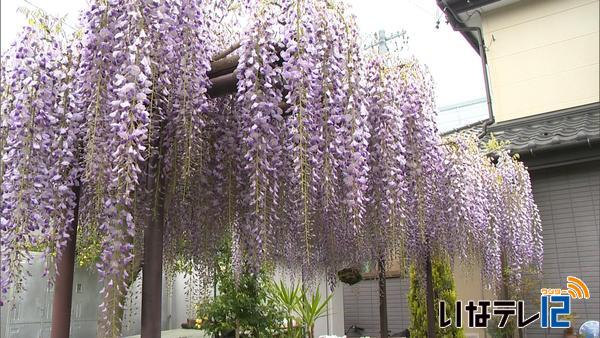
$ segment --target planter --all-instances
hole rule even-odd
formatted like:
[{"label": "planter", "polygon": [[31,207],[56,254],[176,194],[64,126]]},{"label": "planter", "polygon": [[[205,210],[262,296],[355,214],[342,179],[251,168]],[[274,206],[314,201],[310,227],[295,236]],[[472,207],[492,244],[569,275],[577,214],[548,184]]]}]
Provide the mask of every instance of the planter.
[{"label": "planter", "polygon": [[188,318],[186,322],[181,324],[181,327],[184,329],[196,329],[196,319],[192,319]]},{"label": "planter", "polygon": [[353,285],[361,281],[362,280],[362,276],[359,269],[357,268],[346,268],[341,270],[337,272],[337,274],[340,281],[349,285]]}]

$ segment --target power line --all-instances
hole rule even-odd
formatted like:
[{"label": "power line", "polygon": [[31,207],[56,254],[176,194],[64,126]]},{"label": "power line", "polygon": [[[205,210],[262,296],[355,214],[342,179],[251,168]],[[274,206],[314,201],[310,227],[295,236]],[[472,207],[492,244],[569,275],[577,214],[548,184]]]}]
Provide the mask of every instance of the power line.
[{"label": "power line", "polygon": [[432,17],[435,17],[435,13],[432,12],[427,9],[419,4],[420,3],[413,1],[415,0],[409,0],[409,3],[421,10],[423,12]]}]

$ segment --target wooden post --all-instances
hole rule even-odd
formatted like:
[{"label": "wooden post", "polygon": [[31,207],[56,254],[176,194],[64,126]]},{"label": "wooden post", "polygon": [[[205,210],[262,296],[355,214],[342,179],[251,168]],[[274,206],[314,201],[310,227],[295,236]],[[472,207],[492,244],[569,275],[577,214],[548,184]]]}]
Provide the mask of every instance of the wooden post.
[{"label": "wooden post", "polygon": [[379,304],[380,326],[380,338],[388,338],[388,324],[387,301],[386,279],[385,260],[383,256],[378,260],[378,265],[379,299]]},{"label": "wooden post", "polygon": [[428,338],[436,338],[436,316],[434,303],[435,299],[433,283],[432,263],[430,255],[427,255],[426,262],[426,294],[427,316],[427,326]]},{"label": "wooden post", "polygon": [[[164,207],[165,203],[166,180],[165,176],[162,172],[159,152],[162,152],[163,143],[161,137],[155,143],[157,150],[149,160],[149,169],[150,173],[149,186],[149,191],[155,194],[155,202],[150,216],[150,220],[144,229],[144,246],[142,272],[142,298],[141,321],[141,338],[160,338],[161,334],[162,278],[163,248],[163,238],[165,211]],[[160,128],[164,127],[164,120]]]},{"label": "wooden post", "polygon": [[52,315],[51,334],[51,338],[68,338],[70,334],[70,327],[73,287],[73,280],[76,249],[76,242],[79,214],[80,186],[75,186],[73,190],[75,194],[75,203],[74,216],[71,227],[68,232],[69,237],[57,263],[57,274],[54,287],[54,293]]},{"label": "wooden post", "polygon": [[161,333],[161,314],[162,292],[162,266],[163,234],[163,222],[157,217],[144,229],[144,257],[142,281],[142,299],[141,322],[141,336],[144,338],[160,338]]}]

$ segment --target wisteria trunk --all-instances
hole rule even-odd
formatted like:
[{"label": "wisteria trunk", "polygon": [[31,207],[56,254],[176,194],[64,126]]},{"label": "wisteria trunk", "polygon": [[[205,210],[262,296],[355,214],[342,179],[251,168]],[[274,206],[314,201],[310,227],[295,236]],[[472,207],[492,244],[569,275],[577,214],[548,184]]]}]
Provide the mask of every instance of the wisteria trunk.
[{"label": "wisteria trunk", "polygon": [[[132,271],[128,271],[131,276],[132,276],[127,283],[127,292],[122,292],[115,295],[118,304],[125,304],[129,291],[136,280],[141,270],[141,266],[138,259],[138,263],[134,266],[133,265]],[[114,324],[115,328],[114,332],[119,332],[122,334],[124,314],[125,314],[125,306],[116,308],[115,315],[116,319]],[[97,331],[96,338],[113,338],[113,335],[109,331],[98,329]],[[106,321],[100,316],[97,327],[101,328],[106,326]]]},{"label": "wisteria trunk", "polygon": [[[117,338],[116,332],[122,333],[121,332],[123,325],[123,321],[124,307],[117,307],[114,312],[114,318],[104,318],[101,314],[97,322],[97,327],[96,338]],[[115,289],[108,292],[104,299],[105,303],[108,299],[116,299],[115,303],[120,304],[124,304],[127,294],[123,292],[119,292]],[[64,337],[69,337],[68,335]]]},{"label": "wisteria trunk", "polygon": [[381,338],[388,338],[388,324],[387,301],[386,278],[385,260],[382,256],[378,261],[378,265],[379,274],[378,278],[379,288],[379,304],[380,326],[380,330]]},{"label": "wisteria trunk", "polygon": [[510,300],[509,285],[509,272],[507,264],[506,255],[502,252],[501,259],[502,283],[501,287],[502,299],[505,300]]},{"label": "wisteria trunk", "polygon": [[435,301],[434,292],[433,281],[432,264],[430,255],[428,255],[426,259],[425,270],[426,268],[426,294],[427,316],[427,326],[428,338],[436,338],[436,328],[435,326],[436,322],[436,318],[434,302]]},{"label": "wisteria trunk", "polygon": [[80,193],[80,187],[78,186],[73,189],[75,193],[75,203],[74,216],[69,233],[69,238],[60,256],[57,266],[57,274],[54,287],[54,294],[52,316],[51,338],[62,338],[69,337],[73,287],[73,282],[75,255],[78,221]]},{"label": "wisteria trunk", "polygon": [[[502,273],[501,298],[503,300],[510,300],[511,298],[509,287],[510,279],[508,266],[507,265],[506,254],[502,252],[501,257],[501,269]],[[514,337],[514,332],[508,333],[506,334],[510,334],[506,338],[510,338]],[[519,338],[522,334],[522,330],[518,328]]]}]

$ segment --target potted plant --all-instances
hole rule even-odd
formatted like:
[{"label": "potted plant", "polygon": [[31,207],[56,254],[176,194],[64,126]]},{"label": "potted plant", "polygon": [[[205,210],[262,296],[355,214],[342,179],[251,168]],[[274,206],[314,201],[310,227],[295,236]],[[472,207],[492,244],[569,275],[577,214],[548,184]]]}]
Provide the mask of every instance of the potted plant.
[{"label": "potted plant", "polygon": [[353,267],[349,267],[351,268],[346,268],[339,271],[338,272],[338,277],[340,281],[349,285],[353,285],[361,281],[362,277],[361,273],[359,268]]}]

